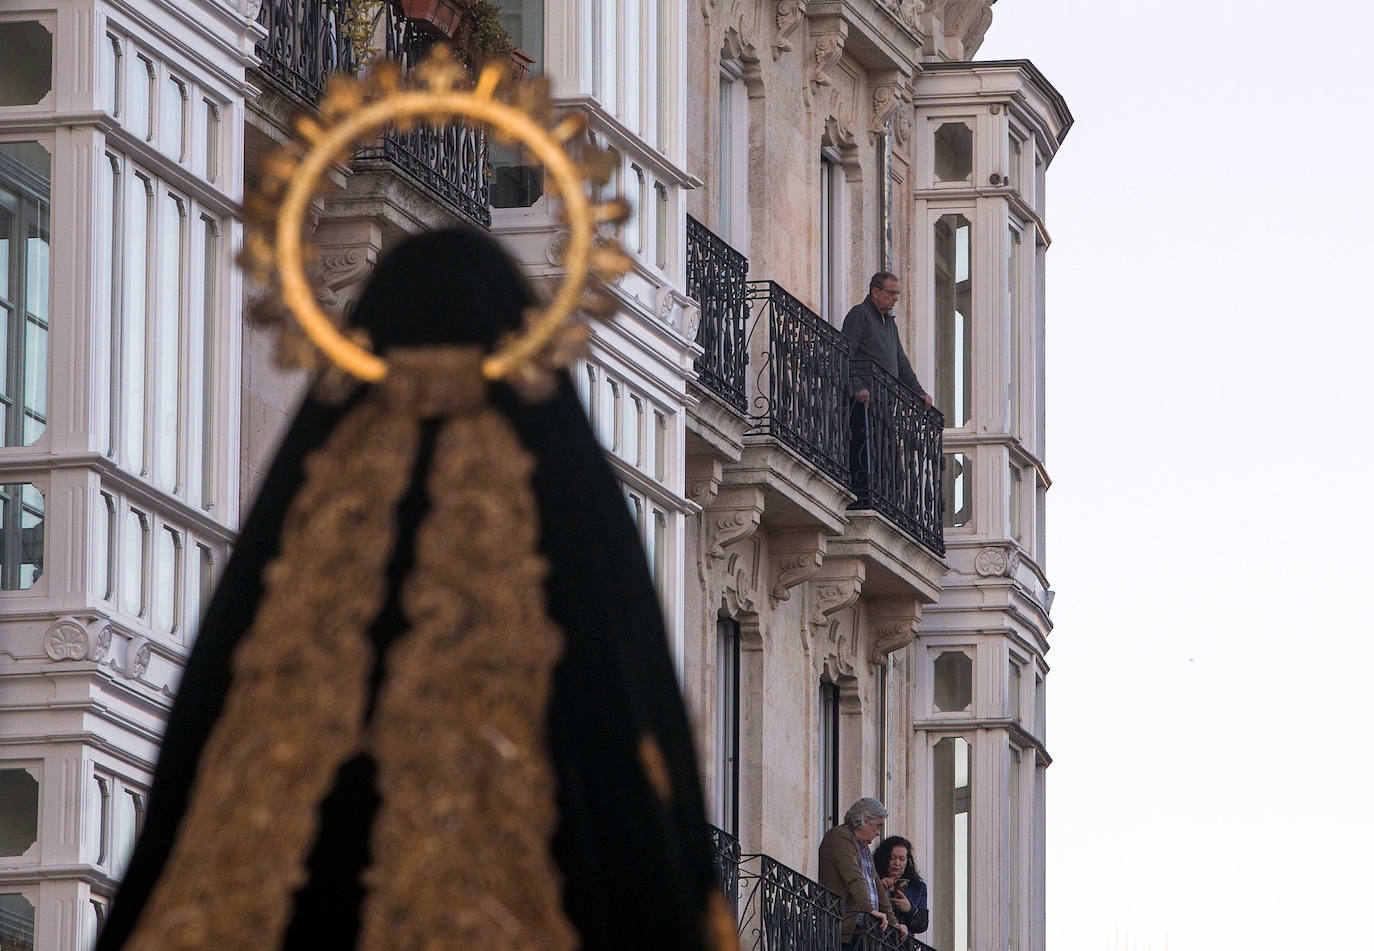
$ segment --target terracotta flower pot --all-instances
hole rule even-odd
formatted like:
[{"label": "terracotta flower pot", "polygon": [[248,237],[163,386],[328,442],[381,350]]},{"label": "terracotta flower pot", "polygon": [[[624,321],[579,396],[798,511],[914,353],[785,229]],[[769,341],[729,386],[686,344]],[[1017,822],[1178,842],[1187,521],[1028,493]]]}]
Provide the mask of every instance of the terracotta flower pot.
[{"label": "terracotta flower pot", "polygon": [[401,0],[401,6],[406,17],[421,24],[429,31],[451,39],[456,32],[460,23],[461,7],[453,0]]}]

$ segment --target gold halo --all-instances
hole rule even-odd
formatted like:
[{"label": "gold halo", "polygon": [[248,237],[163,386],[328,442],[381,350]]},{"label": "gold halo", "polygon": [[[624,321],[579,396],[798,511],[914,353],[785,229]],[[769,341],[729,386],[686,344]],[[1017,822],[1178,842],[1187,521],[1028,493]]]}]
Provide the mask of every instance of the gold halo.
[{"label": "gold halo", "polygon": [[365,382],[376,382],[387,376],[388,361],[345,336],[317,303],[305,270],[307,253],[302,234],[307,211],[328,169],[350,155],[356,144],[380,133],[389,123],[404,129],[417,121],[440,122],[461,117],[489,127],[501,140],[513,140],[544,165],[556,196],[561,199],[568,236],[563,248],[564,279],[542,314],[527,314],[524,328],[504,340],[481,364],[486,379],[520,381],[556,356],[570,337],[568,320],[580,308],[605,311],[605,306],[588,305],[582,296],[590,278],[612,280],[625,272],[631,263],[614,238],[597,239],[596,223],[623,221],[629,206],[620,198],[593,206],[583,184],[597,173],[583,172],[562,146],[585,127],[580,116],[570,116],[548,130],[527,109],[493,97],[506,75],[502,66],[486,66],[471,89],[455,88],[466,75],[445,48],[438,47],[413,71],[422,81],[421,86],[401,87],[396,67],[384,63],[369,80],[378,96],[368,101],[365,87],[348,77],[334,80],[321,110],[325,115],[338,114],[338,121],[321,123],[309,116],[297,120],[297,133],[308,145],[299,161],[286,149],[269,161],[268,178],[275,173],[282,189],[274,210],[273,237],[245,241],[245,262],[263,271],[274,262],[281,289],[281,300],[309,339],[332,363]]}]

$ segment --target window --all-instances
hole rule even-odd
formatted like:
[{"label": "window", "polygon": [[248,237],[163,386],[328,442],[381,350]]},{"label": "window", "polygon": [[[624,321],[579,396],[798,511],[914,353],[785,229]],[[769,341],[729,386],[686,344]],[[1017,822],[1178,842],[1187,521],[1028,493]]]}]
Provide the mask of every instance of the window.
[{"label": "window", "polygon": [[108,493],[101,492],[103,507],[94,514],[92,523],[98,568],[96,577],[101,599],[107,602],[113,601],[115,589],[115,566],[117,555],[115,548],[115,540],[117,536],[117,505],[114,498]]},{"label": "window", "polygon": [[53,39],[46,27],[37,21],[0,22],[0,107],[39,104],[52,90]]},{"label": "window", "polygon": [[4,336],[0,343],[0,407],[3,411],[3,446],[30,446],[46,429],[47,402],[50,228],[50,155],[40,143],[30,141],[0,143],[0,320],[4,325]]},{"label": "window", "polygon": [[944,454],[943,481],[944,525],[947,528],[967,526],[970,522],[972,513],[972,470],[969,458],[964,452]]},{"label": "window", "polygon": [[738,621],[730,618],[719,618],[717,624],[716,693],[717,792],[716,817],[719,827],[733,835],[738,835],[739,825],[738,802],[739,793],[740,701],[740,627]]},{"label": "window", "polygon": [[946,737],[936,742],[933,753],[933,864],[930,893],[935,900],[932,906],[933,944],[941,949],[949,948],[953,951],[971,951],[971,746],[964,737]]},{"label": "window", "polygon": [[149,295],[154,244],[150,225],[153,220],[155,195],[151,181],[140,173],[132,176],[124,245],[127,251],[123,256],[127,266],[125,278],[126,296],[122,314],[123,345],[120,392],[122,432],[121,462],[128,470],[138,474],[147,474],[146,462],[144,420],[147,409],[147,361],[146,348],[150,306]]},{"label": "window", "polygon": [[33,951],[35,934],[35,907],[24,895],[17,892],[0,893],[0,946],[7,951]]},{"label": "window", "polygon": [[618,114],[618,72],[619,46],[618,27],[620,20],[618,0],[592,0],[594,23],[594,47],[597,53],[593,56],[594,82],[594,92],[608,112]]},{"label": "window", "polygon": [[183,578],[183,549],[181,533],[165,525],[158,531],[153,581],[154,599],[153,624],[156,630],[169,634],[180,630],[179,616]]},{"label": "window", "polygon": [[644,172],[637,165],[631,165],[633,194],[632,199],[633,205],[630,218],[625,225],[624,249],[640,257],[644,251],[644,235],[643,220],[647,205],[647,186]]},{"label": "window", "polygon": [[875,679],[875,694],[874,703],[875,717],[874,732],[876,743],[876,754],[874,758],[875,779],[872,787],[880,801],[887,802],[888,757],[889,681],[891,666],[891,655],[886,655],[878,667]]},{"label": "window", "polygon": [[[507,145],[488,140],[488,160],[490,171],[490,198],[493,208],[526,208],[532,206],[543,194],[543,170],[541,165],[526,158],[519,146]],[[544,0],[497,0],[500,24],[515,47],[533,60],[528,68],[531,76],[544,72]]]},{"label": "window", "polygon": [[31,849],[38,840],[39,796],[39,781],[25,768],[0,768],[0,801],[6,805],[0,811],[0,856],[14,857],[23,855]]},{"label": "window", "polygon": [[667,562],[667,553],[668,531],[666,514],[655,507],[651,527],[652,536],[649,543],[649,550],[651,554],[651,571],[653,582],[661,604],[666,601],[666,586],[669,566]]},{"label": "window", "polygon": [[120,569],[122,574],[121,601],[123,610],[132,615],[143,617],[147,611],[147,579],[149,559],[149,521],[147,515],[132,508],[126,511],[122,527],[122,553]]},{"label": "window", "polygon": [[666,417],[662,412],[654,411],[655,429],[654,464],[653,477],[663,482],[666,478],[668,432]]},{"label": "window", "polygon": [[121,40],[107,33],[105,45],[102,52],[102,100],[102,106],[111,116],[120,117],[120,102],[122,91],[123,55]]},{"label": "window", "polygon": [[637,134],[643,132],[643,123],[641,113],[641,92],[644,80],[641,71],[644,67],[642,52],[642,5],[645,0],[621,0],[621,64],[623,68],[622,86],[623,102],[619,114],[627,127]]},{"label": "window", "polygon": [[748,188],[747,156],[748,140],[748,98],[739,63],[733,60],[722,60],[720,66],[717,127],[718,151],[717,227],[721,238],[737,250],[747,254]]},{"label": "window", "polygon": [[829,322],[838,323],[840,309],[844,306],[845,297],[843,283],[843,250],[845,242],[843,205],[844,195],[844,180],[842,167],[835,157],[827,151],[822,154],[820,166],[821,190],[820,196],[821,230],[819,270],[820,274],[820,316]]},{"label": "window", "polygon": [[643,400],[639,395],[631,394],[629,407],[630,411],[630,418],[626,430],[626,437],[624,457],[641,469],[644,463],[643,438],[643,430],[645,418],[645,409]]},{"label": "window", "polygon": [[202,103],[204,138],[203,137],[204,159],[203,165],[205,178],[212,183],[217,181],[219,176],[220,120],[220,111],[217,105],[206,99]]},{"label": "window", "polygon": [[674,85],[670,83],[671,73],[670,65],[671,48],[669,38],[677,35],[676,24],[671,20],[669,0],[655,0],[655,25],[651,33],[656,37],[655,76],[656,99],[655,103],[656,123],[656,135],[655,144],[658,150],[666,154],[669,150],[670,110],[670,92]]},{"label": "window", "polygon": [[31,588],[43,574],[44,562],[45,509],[43,495],[33,483],[18,483],[0,486],[0,590],[23,590]]},{"label": "window", "polygon": [[1007,791],[1005,823],[1008,830],[1008,848],[1007,861],[1003,864],[1004,882],[1007,898],[1005,905],[1007,919],[1005,923],[1008,940],[1007,951],[1020,951],[1022,907],[1021,898],[1022,877],[1021,818],[1022,809],[1021,796],[1022,751],[1013,746],[1008,746],[1005,766],[1007,773]]},{"label": "window", "polygon": [[936,180],[940,182],[965,182],[971,180],[973,169],[973,133],[969,126],[962,122],[945,122],[937,128],[934,138],[934,169]]},{"label": "window", "polygon": [[115,820],[115,831],[116,845],[114,849],[111,870],[112,877],[121,878],[126,868],[134,846],[142,827],[145,808],[144,796],[139,792],[125,787],[117,798],[117,804]]},{"label": "window", "polygon": [[819,692],[818,719],[818,738],[817,799],[819,823],[818,840],[830,829],[840,824],[842,815],[839,804],[839,718],[840,706],[839,685],[829,682],[821,682]]},{"label": "window", "polygon": [[1010,717],[1015,721],[1020,722],[1022,715],[1022,664],[1013,657],[1008,660],[1006,687],[1006,715]]},{"label": "window", "polygon": [[191,568],[194,573],[187,586],[187,604],[184,616],[184,620],[189,632],[188,639],[197,632],[199,623],[212,595],[214,568],[215,563],[213,552],[207,546],[196,544],[197,555],[195,564]]},{"label": "window", "polygon": [[112,785],[111,779],[95,774],[88,792],[86,813],[87,817],[87,842],[94,845],[93,865],[103,865],[109,857],[112,799],[111,793]]},{"label": "window", "polygon": [[936,371],[935,404],[944,410],[948,427],[963,427],[972,420],[972,291],[971,268],[971,223],[961,214],[941,216],[934,225],[934,264]]},{"label": "window", "polygon": [[217,222],[209,217],[200,217],[200,238],[201,246],[199,306],[196,310],[197,319],[188,318],[187,328],[190,370],[200,376],[199,384],[189,387],[188,418],[192,422],[187,435],[188,500],[206,510],[213,510],[215,499],[214,467],[216,443],[215,403],[218,311],[218,272],[220,253],[220,230]]},{"label": "window", "polygon": [[1022,141],[1014,132],[1009,132],[1007,140],[1007,159],[1006,184],[1014,188],[1019,188],[1021,183],[1020,167],[1022,151]]},{"label": "window", "polygon": [[184,200],[168,192],[163,198],[157,241],[159,252],[159,298],[154,316],[152,348],[154,356],[152,381],[153,409],[151,440],[154,460],[154,482],[169,493],[179,491],[182,484],[181,452],[183,441],[181,398],[186,382],[180,357],[182,327],[186,324],[183,306],[187,281],[187,206]]},{"label": "window", "polygon": [[152,140],[155,96],[156,71],[153,63],[142,55],[138,55],[132,69],[131,87],[128,105],[129,113],[128,127],[131,132],[148,140]]},{"label": "window", "polygon": [[1023,540],[1022,496],[1023,492],[1022,479],[1022,470],[1013,462],[1008,465],[1008,490],[1007,504],[1008,534],[1010,538],[1019,543]]},{"label": "window", "polygon": [[668,244],[671,223],[669,219],[668,192],[666,186],[657,182],[654,186],[656,205],[655,263],[658,268],[665,269],[667,265],[668,255]]},{"label": "window", "polygon": [[934,663],[934,705],[937,712],[963,712],[970,709],[973,695],[973,659],[962,650],[951,650],[940,653]]},{"label": "window", "polygon": [[123,181],[121,162],[117,156],[107,153],[100,165],[100,200],[103,222],[97,233],[99,275],[97,281],[102,300],[97,306],[99,325],[94,348],[99,356],[92,356],[95,392],[105,394],[106,407],[94,421],[96,443],[102,453],[112,457],[116,450],[115,441],[118,423],[119,390],[115,370],[117,363],[121,321],[120,305],[123,283],[120,276],[120,260],[122,217],[124,204],[122,195]]},{"label": "window", "polygon": [[1005,346],[1007,355],[1004,361],[1006,385],[1005,426],[1011,435],[1019,435],[1021,430],[1019,417],[1021,404],[1020,396],[1022,355],[1021,350],[1022,343],[1020,307],[1020,265],[1021,232],[1013,226],[1008,229],[1006,256],[1004,313],[1006,323]]},{"label": "window", "polygon": [[189,98],[186,85],[181,81],[173,77],[168,77],[162,104],[162,113],[160,121],[160,130],[162,150],[182,162],[186,157],[186,121]]}]

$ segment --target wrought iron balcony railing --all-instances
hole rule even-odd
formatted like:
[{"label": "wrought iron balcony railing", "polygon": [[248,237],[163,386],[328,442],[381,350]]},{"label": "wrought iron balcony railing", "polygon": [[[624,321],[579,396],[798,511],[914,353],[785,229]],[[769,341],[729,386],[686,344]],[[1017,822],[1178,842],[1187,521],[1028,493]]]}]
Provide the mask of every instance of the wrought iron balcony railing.
[{"label": "wrought iron balcony railing", "polygon": [[[415,22],[404,16],[398,0],[386,0],[375,23],[349,25],[346,21],[347,0],[264,0],[258,19],[269,35],[256,47],[265,75],[291,96],[311,106],[321,97],[328,74],[334,71],[356,72],[358,67],[348,31],[361,29],[381,44],[377,52],[409,69],[425,54],[432,39]],[[387,129],[374,144],[358,151],[359,159],[384,159],[445,205],[483,227],[491,226],[486,135],[466,125],[451,124],[440,127],[418,125],[405,133]]]},{"label": "wrought iron balcony railing", "polygon": [[743,412],[746,408],[745,371],[747,360],[746,328],[749,311],[746,289],[748,262],[745,257],[689,215],[687,221],[687,294],[699,303],[701,314],[697,340],[705,352],[694,363],[701,382],[729,405]]},{"label": "wrought iron balcony railing", "polygon": [[871,396],[867,407],[869,476],[867,491],[861,494],[859,504],[873,508],[936,554],[944,555],[942,477],[943,457],[942,452],[943,416],[936,408],[925,406],[915,393],[882,368],[866,361],[862,364],[856,361],[855,368],[866,372]]},{"label": "wrought iron balcony railing", "polygon": [[904,936],[894,927],[880,929],[876,919],[869,915],[861,915],[855,930],[852,951],[936,951],[913,935]]},{"label": "wrought iron balcony railing", "polygon": [[267,30],[267,36],[256,47],[262,71],[287,93],[308,105],[313,105],[322,95],[328,74],[337,71],[352,73],[356,70],[352,46],[345,34],[345,14],[348,0],[263,0],[257,22]]},{"label": "wrought iron balcony railing", "polygon": [[842,334],[773,281],[756,281],[747,286],[755,333],[767,328],[767,346],[759,373],[759,393],[754,402],[761,412],[753,415],[754,431],[773,435],[843,485],[848,485],[848,384],[849,360]]},{"label": "wrought iron balcony railing", "polygon": [[741,880],[747,889],[744,909],[740,913],[739,923],[741,947],[750,951],[839,951],[843,904],[840,896],[766,855],[743,856],[740,869]]},{"label": "wrought iron balcony railing", "polygon": [[724,891],[728,907],[736,913],[738,905],[739,867],[741,854],[739,841],[736,837],[713,825],[708,825],[712,843],[714,869],[718,882]]}]

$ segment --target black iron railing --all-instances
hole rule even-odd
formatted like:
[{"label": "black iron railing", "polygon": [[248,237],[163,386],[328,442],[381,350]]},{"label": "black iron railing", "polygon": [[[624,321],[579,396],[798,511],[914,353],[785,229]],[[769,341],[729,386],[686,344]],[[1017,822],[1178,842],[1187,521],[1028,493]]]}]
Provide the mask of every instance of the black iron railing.
[{"label": "black iron railing", "polygon": [[745,369],[747,362],[746,328],[749,311],[746,289],[748,262],[745,257],[689,215],[687,221],[687,293],[699,303],[701,314],[697,340],[705,352],[694,363],[701,383],[729,404],[742,412],[746,408],[745,385]]},{"label": "black iron railing", "polygon": [[344,34],[346,0],[263,0],[257,22],[267,30],[267,36],[256,47],[262,71],[285,91],[305,104],[313,105],[322,95],[328,74],[336,71],[355,72],[353,49]]},{"label": "black iron railing", "polygon": [[743,856],[740,869],[741,880],[748,890],[744,908],[740,915],[740,946],[749,951],[839,951],[842,904],[840,896],[766,855]]},{"label": "black iron railing", "polygon": [[[264,0],[258,19],[269,33],[257,48],[263,72],[284,91],[311,106],[321,97],[328,74],[334,71],[357,72],[357,64],[345,28],[346,0]],[[358,159],[384,159],[449,208],[486,228],[491,224],[486,135],[462,123],[441,126],[419,125],[405,132],[388,129],[374,144],[357,151]],[[376,23],[354,25],[381,42],[377,53],[409,69],[424,56],[433,38],[403,14],[399,0],[388,0],[378,12]]]},{"label": "black iron railing", "polygon": [[860,503],[872,507],[933,552],[943,555],[945,550],[943,535],[942,456],[943,417],[936,408],[926,406],[916,394],[879,366],[855,361],[855,369],[867,373],[871,396],[867,406],[869,475],[867,491],[861,494]]},{"label": "black iron railing", "polygon": [[840,332],[773,281],[756,281],[747,286],[755,334],[767,327],[767,346],[759,373],[759,395],[755,398],[754,431],[772,434],[840,483],[848,486],[848,354]]},{"label": "black iron railing", "polygon": [[725,894],[728,905],[732,912],[737,911],[739,882],[740,846],[737,838],[713,825],[708,825],[712,841],[713,865],[717,880]]},{"label": "black iron railing", "polygon": [[859,915],[855,931],[852,951],[936,951],[913,935],[904,936],[894,927],[880,928],[876,918],[870,915]]}]

